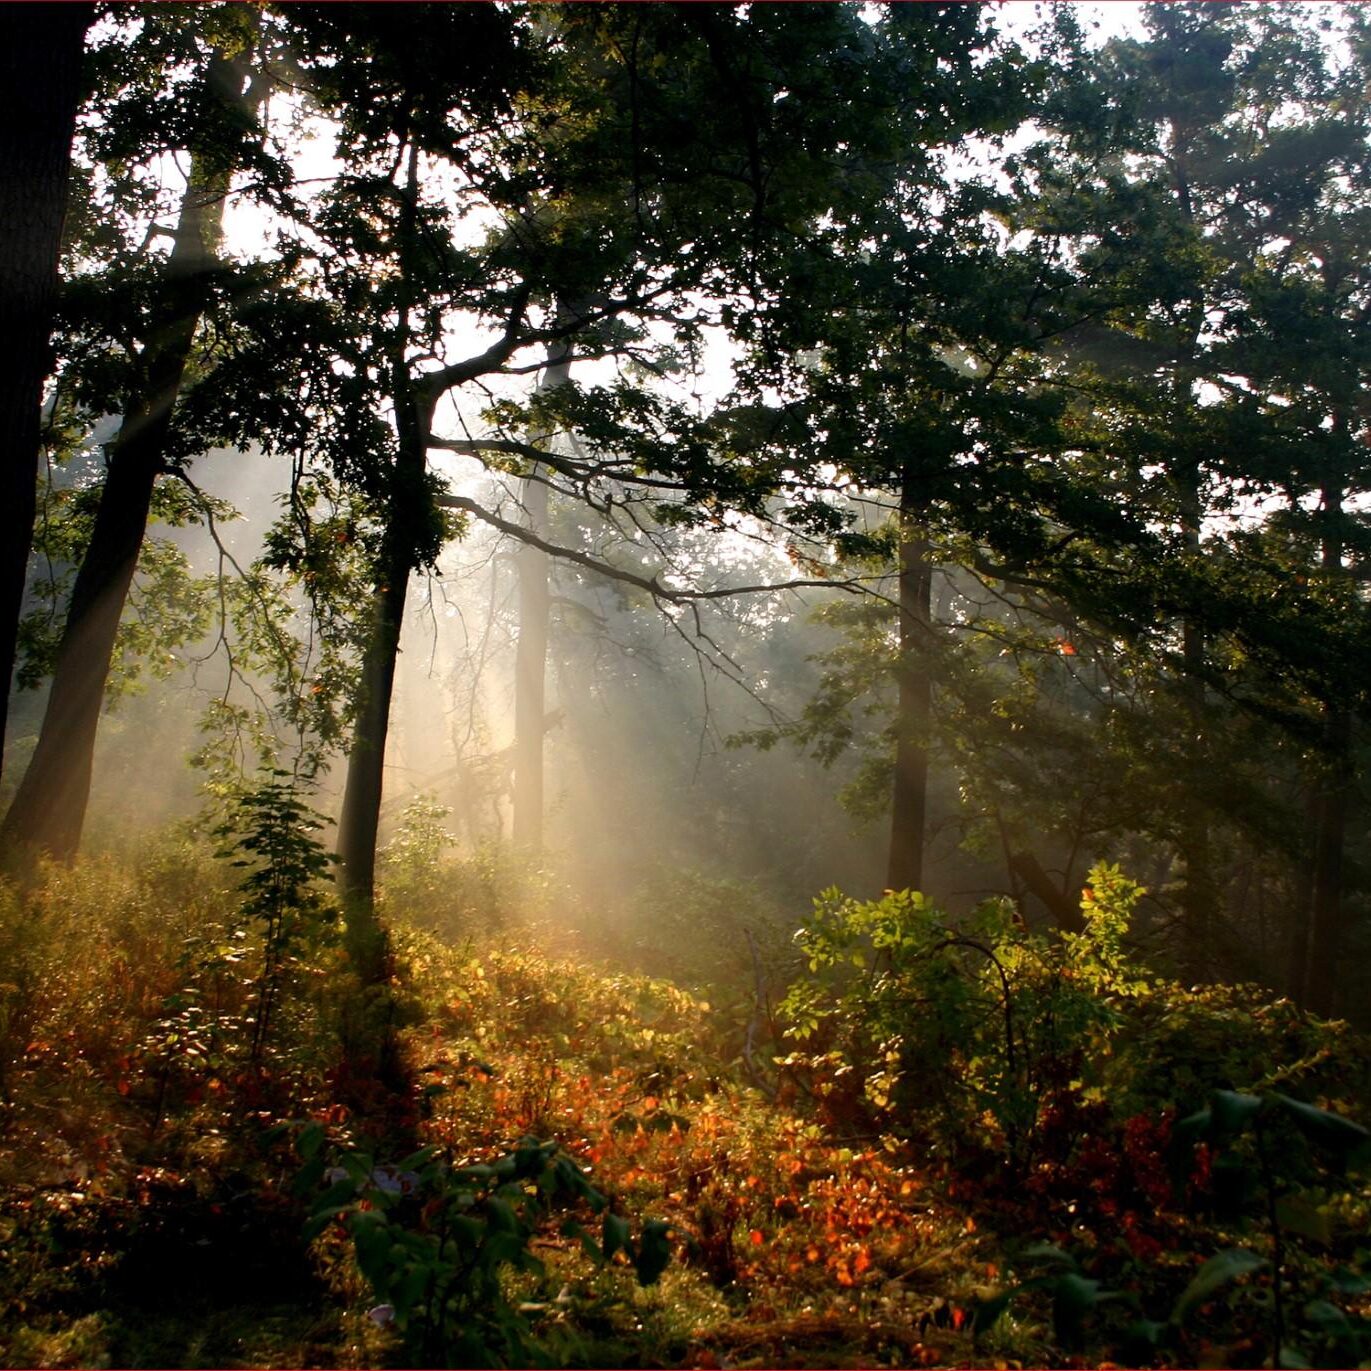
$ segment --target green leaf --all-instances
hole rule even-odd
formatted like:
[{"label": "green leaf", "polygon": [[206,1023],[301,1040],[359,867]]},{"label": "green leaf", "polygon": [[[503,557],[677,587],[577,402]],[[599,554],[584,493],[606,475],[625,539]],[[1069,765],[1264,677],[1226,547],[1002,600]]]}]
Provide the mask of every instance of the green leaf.
[{"label": "green leaf", "polygon": [[602,1240],[604,1260],[608,1261],[621,1249],[633,1258],[633,1250],[628,1222],[621,1216],[606,1212],[603,1219]]},{"label": "green leaf", "polygon": [[568,1218],[561,1226],[560,1232],[563,1237],[573,1237],[579,1240],[583,1250],[593,1260],[600,1264],[607,1259],[603,1247],[595,1242],[586,1229],[584,1225],[577,1220]]},{"label": "green leaf", "polygon": [[1079,1341],[1082,1323],[1086,1314],[1099,1303],[1099,1282],[1070,1271],[1056,1281],[1054,1289],[1053,1314],[1054,1332],[1058,1339],[1066,1343]]},{"label": "green leaf", "polygon": [[1223,1286],[1236,1279],[1266,1266],[1267,1261],[1248,1249],[1232,1248],[1217,1254],[1206,1261],[1178,1299],[1172,1311],[1170,1322],[1179,1325],[1194,1308],[1206,1302]]},{"label": "green leaf", "polygon": [[1013,1299],[1020,1291],[1020,1287],[1012,1287],[988,1299],[976,1303],[972,1312],[972,1328],[973,1336],[978,1336],[992,1328],[1003,1314]]},{"label": "green leaf", "polygon": [[1257,1096],[1226,1090],[1216,1090],[1211,1093],[1209,1111],[1211,1121],[1208,1134],[1212,1141],[1221,1142],[1239,1134],[1254,1123],[1262,1111],[1264,1102]]},{"label": "green leaf", "polygon": [[1319,1147],[1332,1154],[1343,1164],[1359,1164],[1371,1159],[1371,1132],[1341,1115],[1296,1100],[1277,1092],[1274,1097],[1292,1118],[1304,1134]]},{"label": "green leaf", "polygon": [[1049,1243],[1036,1243],[1024,1248],[1020,1255],[1023,1260],[1039,1260],[1059,1263],[1075,1270],[1078,1264],[1074,1258],[1057,1245]]},{"label": "green leaf", "polygon": [[1329,1286],[1339,1293],[1351,1296],[1357,1296],[1371,1293],[1371,1281],[1359,1273],[1345,1267],[1339,1267],[1327,1276]]},{"label": "green leaf", "polygon": [[325,1172],[325,1157],[316,1154],[301,1169],[291,1181],[291,1192],[297,1198],[305,1198],[319,1184]]},{"label": "green leaf", "polygon": [[668,1239],[672,1226],[666,1221],[650,1219],[645,1222],[640,1240],[636,1266],[637,1279],[640,1285],[647,1286],[655,1284],[670,1261],[670,1249]]},{"label": "green leaf", "polygon": [[324,1128],[319,1123],[310,1123],[301,1130],[296,1142],[296,1149],[300,1157],[306,1161],[312,1160],[319,1152],[322,1147],[326,1137]]},{"label": "green leaf", "polygon": [[1136,1360],[1150,1359],[1162,1342],[1170,1325],[1146,1318],[1139,1318],[1129,1325],[1124,1334],[1124,1346],[1127,1350],[1126,1354]]},{"label": "green leaf", "polygon": [[1351,1324],[1344,1311],[1326,1300],[1314,1300],[1305,1306],[1303,1313],[1306,1321],[1324,1336],[1335,1337],[1346,1335],[1351,1329]]},{"label": "green leaf", "polygon": [[1278,1196],[1275,1203],[1276,1217],[1281,1227],[1325,1246],[1331,1243],[1333,1238],[1333,1224],[1330,1214],[1305,1196],[1296,1194]]}]

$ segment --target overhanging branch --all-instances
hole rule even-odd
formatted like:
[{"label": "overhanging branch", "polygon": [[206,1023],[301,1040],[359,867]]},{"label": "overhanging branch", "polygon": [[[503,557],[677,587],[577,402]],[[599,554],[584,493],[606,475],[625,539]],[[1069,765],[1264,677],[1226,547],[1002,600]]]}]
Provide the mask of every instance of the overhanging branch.
[{"label": "overhanging branch", "polygon": [[440,507],[458,510],[469,514],[501,532],[554,557],[574,563],[605,577],[644,590],[656,600],[679,604],[796,589],[835,589],[850,593],[871,593],[867,576],[840,579],[800,578],[771,583],[689,590],[668,587],[654,576],[648,577],[618,567],[577,549],[549,542],[528,528],[502,517],[471,498],[441,491],[435,498]]}]

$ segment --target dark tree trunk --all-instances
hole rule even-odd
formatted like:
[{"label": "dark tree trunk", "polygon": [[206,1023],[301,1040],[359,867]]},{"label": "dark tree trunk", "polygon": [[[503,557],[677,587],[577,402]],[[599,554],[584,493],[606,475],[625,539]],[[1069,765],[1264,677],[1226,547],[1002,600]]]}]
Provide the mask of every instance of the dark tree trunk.
[{"label": "dark tree trunk", "polygon": [[93,532],[76,577],[48,701],[35,752],[5,821],[4,835],[15,842],[69,861],[79,846],[89,796],[95,738],[119,624],[145,532],[155,480],[163,470],[173,411],[190,357],[196,329],[207,300],[208,276],[215,266],[230,173],[217,167],[207,172],[202,158],[194,157],[181,208],[175,243],[167,263],[165,292],[166,310],[159,333],[148,341],[139,396],[126,414],[111,449]]},{"label": "dark tree trunk", "polygon": [[[1183,974],[1193,982],[1204,982],[1212,978],[1214,930],[1218,899],[1213,870],[1209,816],[1206,806],[1191,793],[1182,799],[1178,847],[1183,867],[1183,882],[1180,897],[1182,915],[1181,956]],[[1182,685],[1190,729],[1186,750],[1199,757],[1204,751],[1206,692],[1204,678],[1207,647],[1205,629],[1194,614],[1189,615],[1182,626]],[[1203,516],[1200,467],[1197,461],[1178,473],[1182,535],[1188,554],[1197,560],[1201,555],[1200,539]]]},{"label": "dark tree trunk", "polygon": [[[1306,1005],[1312,1012],[1329,1018],[1337,1005],[1338,965],[1344,919],[1343,906],[1344,852],[1348,808],[1354,777],[1351,715],[1335,704],[1324,707],[1325,763],[1314,802],[1315,818],[1309,928]],[[1330,578],[1344,577],[1342,525],[1344,492],[1340,483],[1328,482],[1322,489],[1322,513],[1325,523],[1321,552],[1322,569]]]},{"label": "dark tree trunk", "polygon": [[340,868],[340,887],[346,912],[348,953],[364,983],[372,983],[379,979],[385,955],[384,937],[374,909],[375,862],[389,717],[411,562],[397,547],[388,553],[389,572],[373,593],[371,625],[362,660],[359,695],[338,832],[337,851]]},{"label": "dark tree trunk", "polygon": [[1303,1003],[1311,1012],[1330,1018],[1336,1011],[1343,918],[1344,851],[1348,804],[1353,778],[1351,754],[1351,719],[1345,711],[1330,708],[1325,723],[1327,762],[1315,803],[1316,818],[1314,836],[1312,887],[1308,925],[1307,988]]},{"label": "dark tree trunk", "polygon": [[[546,553],[527,543],[517,553],[518,597],[518,630],[515,672],[512,842],[530,856],[540,854],[543,840],[544,788],[543,762],[546,664],[550,599]],[[522,495],[526,525],[535,533],[545,533],[548,509],[548,488],[535,472],[524,480]]]},{"label": "dark tree trunk", "polygon": [[1071,899],[1059,889],[1032,853],[1021,851],[1012,855],[1009,861],[1010,871],[1021,879],[1027,890],[1039,899],[1062,931],[1077,934],[1083,932],[1086,926],[1085,917],[1078,900]]},{"label": "dark tree trunk", "polygon": [[0,247],[0,338],[4,339],[12,359],[0,373],[0,617],[0,745],[2,749],[33,530],[43,384],[52,367],[49,343],[85,34],[95,12],[92,4],[12,3],[0,7]]},{"label": "dark tree trunk", "polygon": [[435,399],[417,392],[397,359],[395,407],[399,432],[399,447],[392,476],[386,529],[372,604],[372,616],[363,656],[357,708],[338,832],[339,882],[346,914],[348,951],[364,984],[376,984],[384,975],[386,941],[375,907],[376,849],[384,787],[384,762],[398,652],[409,579],[418,566],[419,530],[428,524],[432,511],[432,493],[426,484],[427,446]]},{"label": "dark tree trunk", "polygon": [[[512,839],[515,845],[534,857],[541,853],[543,840],[544,794],[545,683],[550,599],[547,555],[535,546],[523,544],[518,551],[518,635],[516,648]],[[547,534],[548,488],[536,468],[521,484],[525,523],[536,534]],[[570,368],[569,350],[563,346],[550,356],[539,382],[539,390],[551,390],[567,382]],[[529,437],[535,447],[549,440],[546,433]]]},{"label": "dark tree trunk", "polygon": [[[1207,807],[1187,789],[1180,802],[1177,846],[1182,866],[1180,962],[1183,974],[1198,983],[1211,978],[1218,896],[1213,869],[1210,817]],[[1207,648],[1205,629],[1193,612],[1182,623],[1182,684],[1191,730],[1185,744],[1192,755],[1201,756],[1205,747],[1205,667]],[[1201,539],[1204,514],[1202,463],[1198,455],[1189,456],[1172,474],[1178,498],[1180,530],[1188,556],[1197,563],[1202,556]],[[1179,343],[1172,401],[1177,414],[1184,415],[1188,408],[1204,314],[1201,303],[1192,299],[1187,334]],[[1194,207],[1188,164],[1190,133],[1172,119],[1169,134],[1173,187],[1177,207],[1186,224],[1194,223]]]},{"label": "dark tree trunk", "polygon": [[[376,850],[384,788],[384,767],[390,712],[409,578],[418,567],[434,516],[433,493],[427,482],[427,458],[433,415],[440,392],[415,380],[401,346],[388,359],[398,444],[387,493],[384,531],[367,641],[363,653],[359,692],[338,831],[339,886],[343,897],[348,953],[363,986],[381,987],[386,979],[387,939],[375,907]],[[397,228],[402,284],[408,293],[418,235],[418,150],[410,144]],[[408,324],[413,302],[411,293],[399,312]],[[392,1036],[386,1027],[381,1037],[388,1045]]]},{"label": "dark tree trunk", "polygon": [[1304,807],[1304,830],[1307,836],[1299,854],[1299,864],[1295,880],[1289,935],[1286,990],[1289,997],[1302,1007],[1306,1004],[1308,980],[1310,931],[1314,892],[1314,876],[1320,824],[1320,793],[1317,787],[1306,796]]},{"label": "dark tree trunk", "polygon": [[898,588],[899,611],[896,734],[891,833],[886,885],[891,890],[922,890],[926,823],[932,690],[931,652],[933,647],[931,608],[932,567],[929,544],[918,521],[921,511],[916,500],[914,474],[907,472],[902,485]]}]

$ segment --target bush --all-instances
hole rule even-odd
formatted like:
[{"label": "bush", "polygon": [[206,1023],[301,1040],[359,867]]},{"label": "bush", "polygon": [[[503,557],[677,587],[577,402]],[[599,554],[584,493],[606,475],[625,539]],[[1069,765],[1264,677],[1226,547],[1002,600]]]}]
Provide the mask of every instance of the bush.
[{"label": "bush", "polygon": [[[627,1220],[609,1210],[607,1199],[589,1183],[580,1165],[555,1144],[528,1137],[495,1163],[453,1167],[430,1146],[392,1166],[378,1166],[370,1154],[346,1151],[326,1166],[323,1129],[313,1124],[301,1133],[298,1145],[305,1164],[297,1180],[297,1191],[314,1196],[308,1232],[316,1237],[330,1226],[340,1226],[352,1242],[359,1267],[378,1302],[371,1317],[400,1331],[412,1365],[501,1366],[537,1364],[540,1358],[528,1315],[549,1307],[544,1301],[511,1299],[508,1275],[544,1278],[546,1268],[531,1250],[532,1238],[557,1205],[573,1211],[560,1226],[561,1236],[573,1238],[598,1262],[610,1261],[621,1250],[633,1261],[639,1284],[654,1285],[669,1261],[669,1224],[647,1220],[635,1244]],[[598,1242],[574,1212],[579,1205],[601,1218]]]},{"label": "bush", "polygon": [[816,901],[814,914],[797,936],[809,975],[792,986],[782,1008],[792,1038],[802,1045],[780,1061],[841,1125],[857,1116],[893,1133],[915,1133],[1002,1152],[1020,1166],[1034,1155],[1040,1125],[1062,1096],[1099,1087],[1110,1046],[1124,1021],[1123,1005],[1145,992],[1147,983],[1129,970],[1121,950],[1128,914],[1141,891],[1111,867],[1092,872],[1084,933],[1049,938],[1024,931],[1010,903],[992,900],[976,910],[963,926],[954,926],[921,895],[905,890],[862,904],[829,890]]},{"label": "bush", "polygon": [[827,891],[796,938],[808,970],[791,988],[782,1009],[795,1047],[781,1062],[836,1122],[949,1141],[952,1147],[1004,1154],[1020,1168],[1039,1156],[1058,1164],[1095,1134],[1142,1116],[1156,1125],[1180,1110],[1196,1108],[1215,1086],[1261,1089],[1278,1087],[1346,1106],[1364,1087],[1366,1067],[1343,1026],[1312,1020],[1286,1001],[1263,1000],[1254,987],[1212,987],[1190,991],[1152,976],[1124,951],[1131,911],[1142,891],[1115,868],[1099,865],[1082,897],[1085,927],[1081,933],[1030,933],[1005,901],[984,903],[965,923],[954,925],[917,893],[897,892],[864,904]]},{"label": "bush", "polygon": [[470,938],[506,934],[517,928],[528,928],[546,914],[551,881],[547,872],[497,844],[484,844],[464,857],[449,853],[457,840],[442,826],[451,809],[428,796],[417,796],[404,809],[395,835],[379,852],[378,878],[381,906],[388,920],[431,932],[454,944]]}]

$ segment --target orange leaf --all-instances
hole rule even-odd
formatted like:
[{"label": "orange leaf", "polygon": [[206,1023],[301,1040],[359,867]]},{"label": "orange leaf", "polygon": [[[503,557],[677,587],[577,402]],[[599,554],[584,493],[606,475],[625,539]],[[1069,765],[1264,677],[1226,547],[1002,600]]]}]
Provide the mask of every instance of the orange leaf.
[{"label": "orange leaf", "polygon": [[750,1240],[753,1246],[761,1246],[764,1242],[764,1235],[760,1230],[754,1229],[750,1233]]}]

